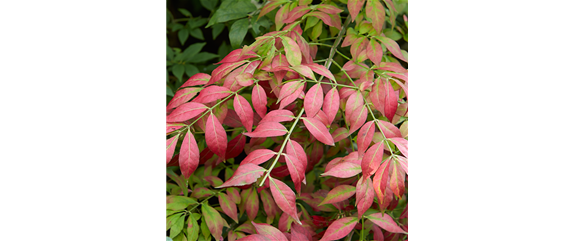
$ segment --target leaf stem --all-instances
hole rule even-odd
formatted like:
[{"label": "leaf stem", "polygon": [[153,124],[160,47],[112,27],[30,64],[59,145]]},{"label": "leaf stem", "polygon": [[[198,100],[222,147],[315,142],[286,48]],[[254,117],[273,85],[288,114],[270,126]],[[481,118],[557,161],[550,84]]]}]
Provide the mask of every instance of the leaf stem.
[{"label": "leaf stem", "polygon": [[205,199],[201,202],[197,204],[188,211],[190,213],[196,208],[200,206],[204,203],[208,201],[211,198],[218,195],[220,193],[224,191],[224,189],[222,189],[218,191],[207,198]]},{"label": "leaf stem", "polygon": [[294,122],[287,134],[283,143],[280,149],[277,153],[277,155],[275,159],[270,167],[267,171],[266,175],[265,176],[262,180],[260,184],[260,186],[263,186],[264,183],[267,178],[269,177],[270,173],[278,161],[278,160],[282,153],[286,145],[286,144],[289,140],[290,136],[295,128],[304,111],[304,108],[302,108]]}]

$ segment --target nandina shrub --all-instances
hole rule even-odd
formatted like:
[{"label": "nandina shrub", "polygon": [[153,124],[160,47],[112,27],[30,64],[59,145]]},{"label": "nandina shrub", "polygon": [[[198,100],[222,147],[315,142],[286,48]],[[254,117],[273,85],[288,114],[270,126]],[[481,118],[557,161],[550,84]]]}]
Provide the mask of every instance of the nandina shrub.
[{"label": "nandina shrub", "polygon": [[[167,225],[168,235],[175,240],[277,240],[407,240],[408,116],[408,76],[406,51],[401,50],[397,41],[407,43],[407,19],[391,0],[372,0],[324,1],[315,5],[308,0],[277,0],[267,2],[260,10],[259,16],[275,13],[274,31],[263,34],[248,46],[234,50],[219,62],[211,74],[201,73],[194,75],[181,86],[167,106]],[[328,56],[324,59],[317,59],[319,48],[327,49]]]}]

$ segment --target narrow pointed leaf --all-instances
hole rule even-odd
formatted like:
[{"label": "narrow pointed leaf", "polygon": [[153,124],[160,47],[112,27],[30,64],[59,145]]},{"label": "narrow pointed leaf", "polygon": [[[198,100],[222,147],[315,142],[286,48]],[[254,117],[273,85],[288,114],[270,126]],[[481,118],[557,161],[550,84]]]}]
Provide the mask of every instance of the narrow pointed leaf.
[{"label": "narrow pointed leaf", "polygon": [[354,195],[356,191],[356,187],[348,185],[340,185],[329,191],[329,192],[324,200],[318,205],[331,204],[343,201],[348,199]]},{"label": "narrow pointed leaf", "polygon": [[331,176],[341,178],[347,178],[355,176],[360,173],[361,173],[361,166],[358,164],[353,163],[349,162],[342,162],[333,167],[326,172],[320,175],[323,176]]},{"label": "narrow pointed leaf", "polygon": [[382,4],[379,0],[367,0],[366,13],[366,17],[370,18],[372,23],[373,27],[377,33],[381,33],[383,28],[383,26],[385,19],[385,10]]},{"label": "narrow pointed leaf", "polygon": [[277,153],[268,149],[257,149],[248,154],[247,157],[239,164],[242,165],[249,164],[249,163],[257,165],[261,164],[267,161],[277,154]]},{"label": "narrow pointed leaf", "polygon": [[206,85],[210,85],[220,80],[236,68],[248,62],[247,60],[243,60],[243,61],[227,63],[224,63],[212,71],[212,73],[211,77],[209,81]]},{"label": "narrow pointed leaf", "polygon": [[252,221],[253,222],[251,222],[256,229],[258,234],[262,235],[270,239],[271,240],[285,241],[289,241],[283,233],[278,229],[268,224],[262,223],[256,223]]},{"label": "narrow pointed leaf", "polygon": [[218,211],[208,205],[204,203],[201,206],[202,215],[208,227],[210,232],[212,235],[216,240],[220,240],[222,234],[223,224],[224,221]]},{"label": "narrow pointed leaf", "polygon": [[189,120],[197,116],[202,113],[209,108],[206,107],[206,106],[200,103],[193,102],[190,102],[183,104],[178,107],[166,117],[166,122],[181,122]]},{"label": "narrow pointed leaf", "polygon": [[408,60],[404,57],[398,44],[393,40],[387,37],[379,36],[376,38],[379,39],[391,53],[394,56],[408,63]]},{"label": "narrow pointed leaf", "polygon": [[385,90],[386,86],[382,83],[383,81],[379,78],[374,81],[374,85],[372,86],[372,90],[369,95],[375,109],[382,113],[384,113],[384,104]]},{"label": "narrow pointed leaf", "polygon": [[267,97],[265,92],[263,88],[258,84],[257,84],[253,87],[252,94],[252,99],[253,107],[258,115],[262,118],[266,116],[265,115],[267,111],[267,106],[266,108],[267,102]]},{"label": "narrow pointed leaf", "polygon": [[357,143],[358,151],[359,155],[360,155],[364,154],[366,150],[367,150],[371,143],[375,132],[375,125],[374,121],[370,121],[366,123],[365,123],[359,131],[357,137]]},{"label": "narrow pointed leaf", "polygon": [[306,235],[308,232],[304,227],[296,223],[291,225],[291,241],[311,241],[307,235]]},{"label": "narrow pointed leaf", "polygon": [[199,94],[194,100],[193,102],[202,103],[207,103],[215,101],[220,100],[228,96],[232,93],[228,88],[221,86],[209,86],[202,90]]},{"label": "narrow pointed leaf", "polygon": [[401,137],[395,137],[393,138],[389,138],[390,141],[394,143],[403,155],[408,158],[408,141],[405,139]]},{"label": "narrow pointed leaf", "polygon": [[228,143],[226,153],[225,155],[226,159],[238,157],[243,151],[246,143],[246,138],[245,136],[240,134],[234,138]]},{"label": "narrow pointed leaf", "polygon": [[407,175],[408,173],[408,159],[402,156],[396,156],[398,162],[400,163],[402,170],[404,170]]},{"label": "narrow pointed leaf", "polygon": [[358,212],[358,218],[362,218],[361,217],[371,206],[373,202],[375,194],[372,181],[370,178],[366,178],[369,180],[364,181],[363,178],[365,177],[361,177],[357,183],[356,198],[356,204]]},{"label": "narrow pointed leaf", "polygon": [[280,122],[291,121],[295,118],[292,112],[288,110],[273,110],[265,115],[265,116],[259,123],[259,124],[267,122]]},{"label": "narrow pointed leaf", "polygon": [[402,138],[402,135],[400,131],[396,126],[389,122],[380,120],[377,120],[377,121],[380,125],[382,127],[383,133],[384,134],[386,138],[396,138],[394,137]]},{"label": "narrow pointed leaf", "polygon": [[384,97],[383,101],[384,107],[384,114],[386,118],[392,121],[393,117],[394,117],[398,107],[398,99],[392,86],[390,82],[386,80],[383,84],[384,92]]},{"label": "narrow pointed leaf", "polygon": [[257,179],[262,176],[265,171],[264,168],[254,164],[249,163],[240,165],[234,173],[232,177],[221,185],[215,188],[221,188],[233,186],[242,186],[250,184],[256,182]]},{"label": "narrow pointed leaf", "polygon": [[[354,228],[358,222],[358,219],[355,217],[346,217],[344,218],[338,219],[331,224],[327,229],[324,236],[322,237],[320,241],[328,241],[337,240],[341,239],[349,234]],[[350,3],[351,0],[349,0]]]},{"label": "narrow pointed leaf", "polygon": [[317,10],[330,14],[337,14],[342,12],[344,11],[334,6],[325,4],[320,4],[322,5],[317,6]]},{"label": "narrow pointed leaf", "polygon": [[264,210],[268,217],[273,217],[277,213],[279,209],[276,204],[272,197],[272,194],[267,190],[269,189],[264,189],[260,191],[260,195],[261,201],[263,205]]},{"label": "narrow pointed leaf", "polygon": [[374,39],[370,39],[369,43],[367,46],[366,52],[368,57],[375,65],[379,65],[380,64],[382,60],[383,52],[382,48],[379,42]]},{"label": "narrow pointed leaf", "polygon": [[290,23],[295,21],[310,11],[310,8],[306,6],[300,6],[296,7],[290,11],[288,16],[287,19],[284,20],[284,23]]},{"label": "narrow pointed leaf", "polygon": [[308,78],[316,81],[316,79],[313,73],[313,72],[310,67],[304,65],[300,65],[298,66],[294,66],[290,68],[294,70],[298,73]]},{"label": "narrow pointed leaf", "polygon": [[199,235],[199,225],[196,219],[193,216],[195,215],[189,215],[188,219],[187,228],[187,237],[189,241],[195,241],[198,239]]},{"label": "narrow pointed leaf", "polygon": [[211,77],[210,75],[203,73],[199,73],[190,77],[184,84],[180,86],[180,88],[184,88],[187,87],[200,85],[201,86],[205,85],[209,80]]},{"label": "narrow pointed leaf", "polygon": [[236,240],[237,241],[272,241],[272,240],[262,235],[258,234],[253,234]]},{"label": "narrow pointed leaf", "polygon": [[187,180],[193,173],[196,170],[199,163],[199,150],[195,139],[193,133],[188,129],[187,133],[184,138],[181,147],[179,157],[179,165],[183,175],[184,175]]},{"label": "narrow pointed leaf", "polygon": [[334,81],[335,79],[335,78],[331,72],[324,66],[314,63],[310,63],[305,65],[307,66],[316,73],[320,75],[324,76]]},{"label": "narrow pointed leaf", "polygon": [[237,211],[237,207],[235,203],[224,193],[219,193],[218,195],[219,203],[224,213],[227,215],[237,223],[238,223]]},{"label": "narrow pointed leaf", "polygon": [[249,132],[253,131],[252,130],[253,124],[253,111],[250,104],[249,103],[243,96],[239,95],[235,95],[233,106],[235,111],[239,117],[243,125],[247,130]]},{"label": "narrow pointed leaf", "polygon": [[259,208],[259,200],[256,189],[251,189],[248,193],[248,194],[245,201],[245,210],[249,220],[253,220],[256,218]]},{"label": "narrow pointed leaf", "polygon": [[316,119],[311,117],[304,117],[303,120],[304,124],[311,134],[319,141],[327,145],[334,146],[334,141],[331,135],[326,127],[323,123]]},{"label": "narrow pointed leaf", "polygon": [[221,159],[225,159],[225,155],[227,146],[227,136],[225,131],[222,125],[219,121],[214,115],[215,114],[210,114],[207,120],[206,126],[205,137],[206,143],[210,150],[214,153]]},{"label": "narrow pointed leaf", "polygon": [[356,18],[359,13],[363,7],[365,0],[348,0],[347,5],[349,12],[353,21],[355,21]]},{"label": "narrow pointed leaf", "polygon": [[286,128],[282,125],[280,123],[274,122],[267,122],[263,123],[260,123],[254,131],[250,133],[245,133],[243,134],[253,138],[256,137],[269,137],[280,136],[284,135],[288,132]]},{"label": "narrow pointed leaf", "polygon": [[375,144],[369,148],[363,157],[361,162],[362,172],[364,176],[369,177],[375,173],[377,169],[380,165],[381,164],[384,151],[384,141],[382,141]]},{"label": "narrow pointed leaf", "polygon": [[167,158],[166,163],[169,163],[171,160],[173,156],[175,149],[179,137],[179,133],[178,135],[166,140],[166,154]]},{"label": "narrow pointed leaf", "polygon": [[329,123],[332,123],[336,116],[339,109],[340,101],[339,93],[338,92],[336,88],[332,88],[325,96],[325,98],[323,104],[323,110],[327,117],[328,117]]},{"label": "narrow pointed leaf", "polygon": [[365,217],[367,218],[375,224],[385,230],[392,233],[407,233],[402,229],[401,229],[389,215],[385,213],[383,216],[379,211],[379,213],[375,213],[367,216]]},{"label": "narrow pointed leaf", "polygon": [[276,203],[281,210],[286,213],[298,223],[301,224],[297,213],[296,202],[296,198],[295,194],[291,189],[291,188],[284,183],[276,179],[269,177],[271,193]]},{"label": "narrow pointed leaf", "polygon": [[202,88],[184,88],[186,89],[181,89],[177,91],[172,99],[169,103],[166,108],[167,109],[169,110],[177,107],[187,102],[197,94],[201,89]]},{"label": "narrow pointed leaf", "polygon": [[301,64],[302,57],[300,48],[299,47],[294,40],[286,36],[281,36],[283,46],[285,47],[285,52],[287,59],[287,60],[291,66],[297,66]]},{"label": "narrow pointed leaf", "polygon": [[284,156],[290,175],[295,187],[295,189],[299,194],[301,190],[301,184],[305,176],[305,174],[304,176],[306,166],[303,166],[303,163],[296,157],[292,155],[286,154]]},{"label": "narrow pointed leaf", "polygon": [[349,133],[353,133],[357,130],[362,127],[365,122],[367,118],[368,111],[366,107],[364,105],[352,112],[352,113],[349,119],[350,119],[350,128]]},{"label": "narrow pointed leaf", "polygon": [[284,99],[288,96],[294,93],[299,87],[301,83],[300,81],[293,81],[287,83],[283,86],[281,88],[280,95],[279,93],[278,101],[280,101]]},{"label": "narrow pointed leaf", "polygon": [[393,192],[397,197],[401,198],[404,192],[404,171],[402,170],[398,161],[391,161],[391,170],[390,183],[390,187]]},{"label": "narrow pointed leaf", "polygon": [[380,165],[375,174],[373,178],[373,187],[377,196],[380,205],[381,204],[382,204],[385,197],[385,191],[387,188],[390,166],[390,160],[387,160]]},{"label": "narrow pointed leaf", "polygon": [[323,91],[320,85],[321,84],[317,84],[312,87],[309,90],[306,94],[304,101],[304,106],[306,114],[311,117],[314,117],[321,108],[323,104]]},{"label": "narrow pointed leaf", "polygon": [[286,153],[295,157],[301,163],[300,166],[303,167],[300,171],[300,175],[303,177],[302,181],[305,185],[306,183],[305,170],[306,170],[308,162],[307,160],[307,156],[303,147],[297,142],[290,139],[287,143],[285,149],[286,147]]},{"label": "narrow pointed leaf", "polygon": [[296,99],[301,97],[301,92],[302,94],[304,87],[305,89],[305,83],[303,82],[298,82],[300,83],[296,86],[297,88],[293,93],[287,96],[281,101],[279,109],[283,109],[284,108],[295,101]]}]

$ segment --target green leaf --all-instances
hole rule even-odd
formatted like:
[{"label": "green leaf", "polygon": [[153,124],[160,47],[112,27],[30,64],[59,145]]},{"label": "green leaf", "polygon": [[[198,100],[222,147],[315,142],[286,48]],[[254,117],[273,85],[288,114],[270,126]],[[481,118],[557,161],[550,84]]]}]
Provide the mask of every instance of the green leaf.
[{"label": "green leaf", "polygon": [[216,39],[218,35],[222,32],[225,26],[224,24],[219,23],[214,25],[213,24],[212,31],[212,35],[214,40]]},{"label": "green leaf", "polygon": [[207,52],[203,52],[199,53],[192,59],[188,62],[195,63],[202,63],[206,61],[210,60],[214,58],[219,57],[219,55]]},{"label": "green leaf", "polygon": [[166,237],[166,241],[172,241],[174,240],[169,237]]},{"label": "green leaf", "polygon": [[188,22],[188,26],[190,30],[192,30],[201,26],[207,23],[207,18],[193,18],[195,19],[190,19]]},{"label": "green leaf", "polygon": [[239,48],[247,32],[249,24],[249,22],[247,18],[236,21],[233,25],[232,24],[229,35],[230,41],[232,48]]},{"label": "green leaf", "polygon": [[209,27],[214,24],[224,22],[231,20],[240,19],[238,18],[246,17],[248,13],[258,10],[253,3],[249,0],[224,0],[221,5],[212,17],[206,27]]},{"label": "green leaf", "polygon": [[314,26],[319,22],[319,18],[312,16],[311,16],[307,17],[307,18],[304,30],[305,31],[310,28]]},{"label": "green leaf", "polygon": [[185,70],[185,69],[184,65],[178,64],[177,64],[173,66],[172,71],[174,74],[178,79],[180,81],[182,80],[183,74]]},{"label": "green leaf", "polygon": [[199,229],[200,231],[199,225],[197,221],[197,217],[194,217],[194,215],[190,215],[188,219],[187,229],[188,241],[195,241],[198,239],[199,233]]},{"label": "green leaf", "polygon": [[178,37],[180,41],[181,45],[184,45],[185,42],[189,36],[189,30],[184,28],[185,29],[181,29],[178,33]]},{"label": "green leaf", "polygon": [[201,211],[204,218],[206,224],[211,234],[216,240],[220,240],[224,223],[223,219],[217,210],[211,207],[206,203],[205,203],[201,205]]},{"label": "green leaf", "polygon": [[196,200],[192,198],[183,196],[168,196],[168,201],[170,202],[166,204],[166,209],[175,210],[180,210],[184,209],[188,206],[193,204],[197,204]]},{"label": "green leaf", "polygon": [[182,8],[178,8],[178,12],[179,11],[185,16],[190,17],[191,15],[191,13],[187,10]]},{"label": "green leaf", "polygon": [[201,0],[201,2],[202,6],[211,11],[214,11],[215,7],[217,4],[219,0]]},{"label": "green leaf", "polygon": [[185,216],[180,216],[176,222],[175,222],[171,228],[170,233],[170,237],[173,238],[177,236],[183,229]]},{"label": "green leaf", "polygon": [[196,66],[187,64],[185,66],[185,72],[188,77],[190,77],[200,72],[198,68]]},{"label": "green leaf", "polygon": [[402,35],[396,31],[392,29],[388,28],[390,29],[387,29],[383,30],[384,35],[393,40],[396,41],[400,40],[402,37]]},{"label": "green leaf", "polygon": [[197,39],[204,40],[205,40],[202,32],[199,28],[196,28],[192,30],[191,29],[190,34],[191,36]]},{"label": "green leaf", "polygon": [[211,240],[210,236],[210,232],[209,228],[208,228],[206,223],[205,218],[202,218],[202,221],[200,226],[202,233],[203,236],[205,240]]},{"label": "green leaf", "polygon": [[167,217],[166,222],[166,231],[170,229],[179,219],[183,214],[184,213],[180,213]]},{"label": "green leaf", "polygon": [[317,24],[312,28],[311,39],[316,39],[321,35],[323,27],[322,24],[323,26],[322,22],[320,22]]},{"label": "green leaf", "polygon": [[198,54],[205,45],[207,43],[197,43],[188,47],[182,54],[183,56],[182,55],[183,60],[188,61],[189,61],[197,54]]},{"label": "green leaf", "polygon": [[171,47],[167,46],[166,50],[167,60],[172,60],[174,57],[174,52]]},{"label": "green leaf", "polygon": [[271,22],[269,20],[266,16],[263,17],[258,19],[254,18],[252,18],[251,25],[252,23],[252,28],[255,34],[255,35],[259,36],[260,34],[259,28],[262,27],[264,27],[266,31],[271,26]]},{"label": "green leaf", "polygon": [[172,25],[172,32],[175,32],[176,31],[184,28],[184,25],[178,23],[174,25]]}]

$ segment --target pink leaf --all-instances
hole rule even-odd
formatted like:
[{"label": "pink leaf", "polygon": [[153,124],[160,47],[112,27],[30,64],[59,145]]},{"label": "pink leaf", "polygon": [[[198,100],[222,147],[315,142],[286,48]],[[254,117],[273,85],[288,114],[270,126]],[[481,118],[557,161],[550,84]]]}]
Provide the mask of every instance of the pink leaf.
[{"label": "pink leaf", "polygon": [[382,82],[384,82],[379,78],[374,81],[374,85],[372,88],[372,90],[369,95],[375,109],[382,113],[384,113],[384,99],[385,95],[386,87]]},{"label": "pink leaf", "polygon": [[368,109],[367,111],[367,109],[364,105],[353,111],[350,117],[350,128],[349,133],[353,133],[360,128],[365,122],[367,118]]},{"label": "pink leaf", "polygon": [[317,6],[317,10],[330,14],[337,14],[342,12],[344,11],[334,6],[326,4],[319,4],[321,5]]},{"label": "pink leaf", "polygon": [[248,163],[239,166],[231,178],[216,188],[221,188],[235,186],[242,186],[250,184],[256,182],[258,178],[262,176],[266,169],[254,164]]},{"label": "pink leaf", "polygon": [[353,21],[355,21],[356,18],[359,13],[363,7],[365,0],[348,0],[347,6],[349,10],[349,12],[351,16]]},{"label": "pink leaf", "polygon": [[373,178],[373,186],[377,195],[379,203],[380,204],[382,204],[385,198],[385,191],[387,187],[388,180],[390,167],[390,159],[388,159],[377,169]]},{"label": "pink leaf", "polygon": [[266,237],[262,235],[257,234],[253,234],[236,240],[237,241],[271,241],[271,239],[269,239]]},{"label": "pink leaf", "polygon": [[408,159],[402,156],[396,156],[398,162],[400,163],[402,170],[404,170],[407,175],[408,173]]},{"label": "pink leaf", "polygon": [[365,182],[363,178],[365,177],[361,177],[357,183],[356,192],[356,204],[358,211],[358,218],[362,218],[361,217],[371,206],[373,202],[375,193],[374,192],[373,183],[371,179],[367,178],[368,180]]},{"label": "pink leaf", "polygon": [[366,123],[365,123],[358,133],[357,137],[357,141],[358,152],[360,155],[364,154],[367,149],[370,145],[372,141],[374,135],[375,129],[374,121],[370,121]]},{"label": "pink leaf", "polygon": [[366,13],[366,17],[371,19],[372,21],[371,22],[373,26],[377,33],[381,33],[385,19],[385,10],[383,6],[379,0],[367,0]]},{"label": "pink leaf", "polygon": [[356,187],[348,185],[340,185],[329,191],[329,192],[324,200],[318,205],[331,204],[343,201],[348,199],[354,195],[356,191]]},{"label": "pink leaf", "polygon": [[383,216],[380,212],[376,213],[366,216],[367,218],[378,226],[387,231],[393,233],[407,233],[402,229],[401,229],[389,215],[385,213]]},{"label": "pink leaf", "polygon": [[179,133],[178,135],[166,140],[166,153],[167,159],[166,164],[170,162],[173,156],[175,149],[179,137]]},{"label": "pink leaf", "polygon": [[367,46],[367,50],[366,48],[368,58],[376,65],[378,65],[380,64],[382,60],[383,52],[382,48],[379,42],[374,39],[370,39],[369,43]]},{"label": "pink leaf", "polygon": [[377,121],[380,125],[382,127],[383,133],[385,136],[387,138],[402,137],[402,135],[399,129],[391,123],[386,121],[378,120]]},{"label": "pink leaf", "polygon": [[265,115],[267,111],[267,106],[266,108],[267,102],[267,97],[265,92],[263,88],[258,84],[257,84],[253,87],[252,94],[252,99],[253,107],[257,113],[261,118],[265,117]]},{"label": "pink leaf", "polygon": [[239,62],[224,63],[212,71],[212,74],[210,79],[208,83],[206,83],[206,86],[215,83],[220,80],[236,68],[246,63],[247,61],[248,60],[244,60]]},{"label": "pink leaf", "polygon": [[[354,228],[358,222],[358,219],[355,217],[346,217],[344,218],[338,219],[331,224],[327,229],[324,236],[322,237],[320,241],[328,241],[337,240],[341,239],[349,234]],[[350,3],[353,0],[349,0]]]},{"label": "pink leaf", "polygon": [[202,88],[184,88],[186,89],[181,89],[175,93],[174,97],[173,97],[166,108],[168,110],[175,108],[187,102],[197,94],[201,89]]},{"label": "pink leaf", "polygon": [[369,148],[363,157],[361,162],[362,172],[364,176],[369,177],[374,174],[377,169],[381,163],[384,151],[384,141],[382,141],[375,144]]},{"label": "pink leaf", "polygon": [[383,100],[384,106],[384,112],[386,118],[392,121],[393,118],[396,112],[398,105],[398,99],[392,86],[389,81],[384,81],[386,82],[382,83],[384,90]]},{"label": "pink leaf", "polygon": [[166,122],[181,122],[186,121],[195,117],[204,112],[204,111],[208,109],[204,104],[193,102],[189,102],[180,106],[174,110],[171,114],[166,117]]},{"label": "pink leaf", "polygon": [[183,175],[184,175],[187,180],[193,173],[197,169],[199,162],[199,150],[195,139],[193,133],[188,129],[187,133],[183,140],[180,151],[179,160],[179,165]]},{"label": "pink leaf", "polygon": [[252,221],[253,222],[251,222],[256,229],[258,234],[262,235],[272,240],[285,241],[289,241],[282,232],[278,229],[268,224],[262,223],[256,223]]},{"label": "pink leaf", "polygon": [[305,65],[297,65],[299,66],[294,66],[290,68],[294,70],[298,73],[310,79],[315,80],[317,80],[316,79],[311,68]]},{"label": "pink leaf", "polygon": [[284,135],[288,132],[286,128],[282,125],[280,123],[274,122],[263,122],[265,123],[260,123],[254,131],[250,133],[245,133],[243,134],[253,138],[254,137],[269,137],[280,136]]},{"label": "pink leaf", "polygon": [[304,100],[304,106],[307,116],[314,117],[321,108],[323,104],[323,92],[321,87],[320,84],[317,84],[312,87],[308,91]]},{"label": "pink leaf", "polygon": [[305,176],[305,170],[306,166],[303,166],[303,163],[296,157],[292,155],[288,154],[284,154],[286,163],[292,180],[296,189],[297,193],[300,193],[301,189],[301,184]]},{"label": "pink leaf", "polygon": [[406,58],[404,57],[398,44],[393,40],[387,37],[380,36],[376,38],[379,40],[380,40],[391,53],[392,54],[396,57],[406,62],[408,62]]},{"label": "pink leaf", "polygon": [[244,54],[242,54],[242,49],[237,49],[232,51],[219,62],[214,64],[231,63],[241,61],[248,58],[257,57],[257,54],[251,51],[249,51]]},{"label": "pink leaf", "polygon": [[305,87],[305,83],[303,82],[299,82],[298,86],[297,84],[297,89],[291,94],[281,101],[279,109],[283,109],[284,108],[290,104],[298,98],[302,98],[301,93],[302,95],[303,90]]},{"label": "pink leaf", "polygon": [[340,99],[339,94],[336,88],[332,88],[326,95],[323,104],[323,110],[328,118],[330,124],[331,123],[332,123],[338,111],[340,103]]},{"label": "pink leaf", "polygon": [[207,103],[219,100],[224,98],[228,96],[232,93],[228,88],[220,86],[209,86],[202,90],[199,94],[194,100],[193,102],[200,103]]},{"label": "pink leaf", "polygon": [[391,164],[391,170],[392,172],[390,178],[390,187],[393,192],[396,196],[400,198],[403,195],[404,191],[404,184],[405,174],[403,170],[402,170],[398,161],[392,161]]},{"label": "pink leaf", "polygon": [[240,163],[240,165],[244,165],[249,163],[257,165],[261,164],[267,161],[277,154],[277,153],[268,149],[257,149],[248,154],[246,158]]},{"label": "pink leaf", "polygon": [[334,141],[331,135],[326,127],[323,123],[316,119],[311,117],[302,117],[304,124],[311,134],[319,141],[327,145],[334,146]]},{"label": "pink leaf", "polygon": [[237,206],[225,193],[219,193],[218,196],[220,206],[225,214],[227,215],[237,223],[238,223]]},{"label": "pink leaf", "polygon": [[199,73],[190,77],[180,88],[184,88],[186,87],[200,85],[204,85],[208,82],[211,77],[210,75],[203,73]]},{"label": "pink leaf", "polygon": [[301,224],[297,213],[296,202],[295,203],[296,198],[295,193],[284,183],[276,179],[269,177],[270,183],[270,187],[272,195],[279,208],[286,213],[292,218],[299,224]]},{"label": "pink leaf", "polygon": [[405,139],[401,137],[396,137],[392,138],[389,138],[397,147],[404,156],[408,158],[408,141]]},{"label": "pink leaf", "polygon": [[310,8],[306,6],[299,6],[297,7],[296,7],[290,11],[288,17],[282,22],[286,23],[290,23],[295,21],[310,11]]},{"label": "pink leaf", "polygon": [[302,182],[306,184],[305,172],[308,163],[306,154],[304,148],[297,142],[290,139],[287,143],[286,147],[286,153],[293,156],[298,159],[301,164],[303,168],[301,171],[300,175],[304,177],[303,178]]},{"label": "pink leaf", "polygon": [[333,167],[326,172],[320,175],[323,176],[331,176],[341,178],[347,178],[355,176],[360,173],[361,173],[361,166],[358,164],[353,163],[349,162],[342,162]]},{"label": "pink leaf", "polygon": [[292,224],[291,227],[291,241],[311,241],[307,235],[307,233],[311,233],[309,231],[302,226],[298,224]]},{"label": "pink leaf", "polygon": [[226,155],[225,154],[226,159],[233,158],[237,157],[239,155],[243,152],[246,142],[246,138],[245,136],[240,134],[231,140],[228,144],[227,148]]},{"label": "pink leaf", "polygon": [[292,112],[288,110],[273,110],[265,115],[265,116],[259,123],[259,124],[267,122],[279,122],[290,121],[294,119],[296,117],[294,117]]},{"label": "pink leaf", "polygon": [[202,214],[210,232],[215,239],[218,240],[221,238],[224,220],[221,216],[218,211],[211,207],[207,204],[202,204],[201,207]]},{"label": "pink leaf", "polygon": [[294,40],[290,38],[285,36],[281,36],[282,42],[285,48],[285,52],[286,54],[287,60],[291,66],[297,66],[301,64],[302,57],[300,48],[299,47]]},{"label": "pink leaf", "polygon": [[331,72],[324,66],[314,63],[310,63],[305,65],[307,66],[316,73],[320,75],[324,76],[334,81],[335,79],[335,78]]},{"label": "pink leaf", "polygon": [[210,114],[207,120],[206,126],[205,137],[206,143],[210,150],[214,153],[222,160],[224,160],[227,146],[227,136],[225,131],[223,127],[217,118],[212,114]]},{"label": "pink leaf", "polygon": [[253,109],[252,111],[251,106],[249,103],[243,96],[239,95],[235,95],[233,106],[243,125],[247,130],[249,132],[253,131],[252,130],[253,124]]}]

